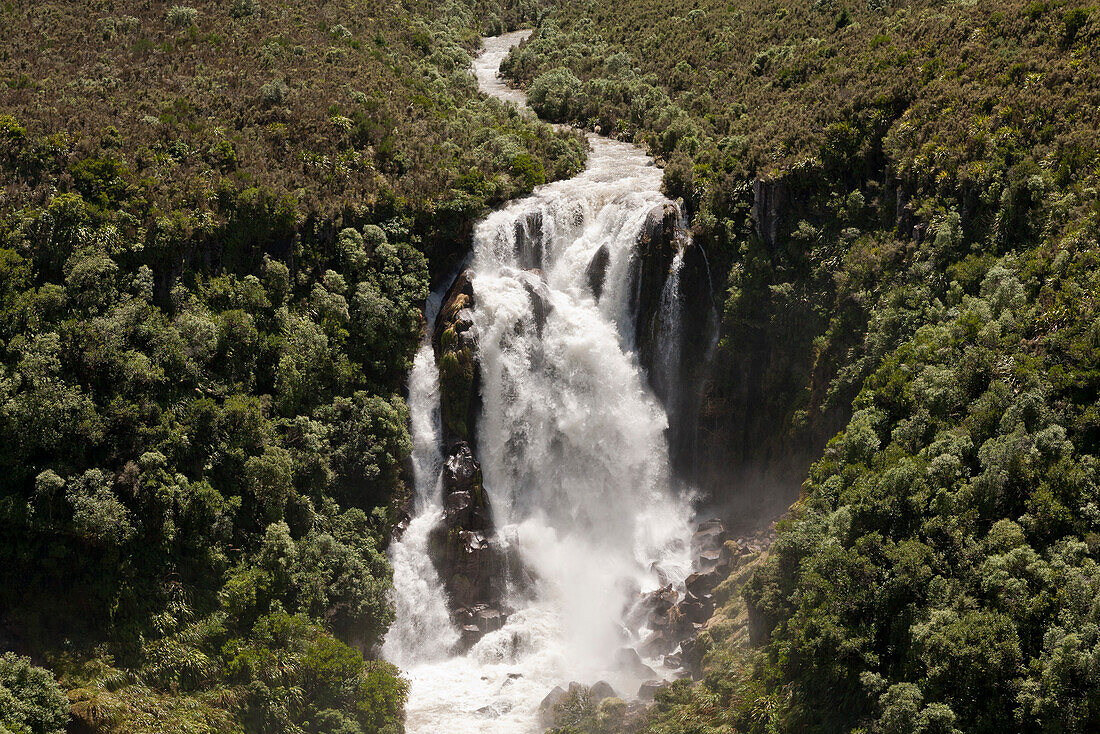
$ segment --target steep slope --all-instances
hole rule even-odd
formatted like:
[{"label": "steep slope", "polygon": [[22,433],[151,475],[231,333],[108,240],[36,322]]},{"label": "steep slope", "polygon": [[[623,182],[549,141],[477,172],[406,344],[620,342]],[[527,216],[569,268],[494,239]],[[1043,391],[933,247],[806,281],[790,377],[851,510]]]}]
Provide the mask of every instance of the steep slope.
[{"label": "steep slope", "polygon": [[[391,617],[391,568],[382,552],[405,499],[409,441],[403,383],[419,338],[430,273],[444,271],[467,248],[469,228],[486,207],[580,168],[584,143],[481,97],[467,68],[481,30],[532,18],[536,4],[330,2],[233,1],[182,4],[5,3],[0,15],[0,425],[0,648],[17,650],[55,672],[70,699],[73,731],[393,732],[401,729],[404,686],[393,667],[372,658]],[[54,726],[4,718],[15,731],[55,731]],[[13,658],[2,669],[18,672],[27,662]]]},{"label": "steep slope", "polygon": [[643,141],[666,163],[665,188],[689,204],[697,239],[726,280],[722,340],[704,405],[693,475],[736,515],[774,512],[803,492],[765,564],[748,579],[744,595],[759,653],[738,652],[717,635],[703,684],[660,694],[651,726],[658,731],[850,731],[1089,731],[1097,727],[1095,573],[1100,338],[1097,322],[1099,46],[1095,11],[1075,3],[735,3],[630,0],[613,4],[561,4],[508,63],[540,113]]}]

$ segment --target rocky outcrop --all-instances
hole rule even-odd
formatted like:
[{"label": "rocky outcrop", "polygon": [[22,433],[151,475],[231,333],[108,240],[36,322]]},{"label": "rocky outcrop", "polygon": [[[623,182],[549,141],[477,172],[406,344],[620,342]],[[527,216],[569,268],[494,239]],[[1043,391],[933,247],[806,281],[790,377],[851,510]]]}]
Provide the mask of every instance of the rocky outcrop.
[{"label": "rocky outcrop", "polygon": [[443,300],[432,339],[440,375],[440,408],[445,458],[441,479],[443,519],[431,534],[431,554],[448,594],[456,624],[462,631],[462,642],[469,647],[482,636],[502,627],[507,615],[500,606],[506,569],[500,550],[492,541],[493,526],[491,509],[483,486],[481,468],[473,450],[479,394],[479,373],[477,361],[477,336],[473,318],[474,296],[471,271],[466,270],[455,279]]},{"label": "rocky outcrop", "polygon": [[[693,458],[700,396],[717,330],[717,311],[707,256],[701,245],[692,239],[678,205],[670,203],[650,210],[633,262],[631,287],[635,297],[635,340],[641,365],[645,368],[650,385],[669,413],[669,441],[671,458],[676,469],[685,473]],[[678,295],[681,315],[675,335],[662,330],[662,294],[671,275],[676,255],[681,249],[684,255],[678,276],[679,282]],[[674,374],[664,374],[669,362],[676,366]],[[664,359],[670,349],[673,360]]]},{"label": "rocky outcrop", "polygon": [[480,466],[466,442],[458,442],[445,461],[442,482],[444,514],[441,524],[433,531],[432,540],[433,557],[452,601],[457,607],[468,608],[489,598],[492,590],[493,560],[487,533],[491,525],[491,516],[482,483]]},{"label": "rocky outcrop", "polygon": [[473,320],[473,302],[472,271],[466,270],[455,279],[443,300],[432,337],[432,343],[439,369],[440,389],[440,406],[444,445],[448,446],[460,441],[473,443],[478,409],[479,375],[477,360],[477,338]]},{"label": "rocky outcrop", "polygon": [[643,365],[648,366],[652,364],[655,350],[654,340],[661,295],[676,253],[678,243],[677,230],[681,225],[681,211],[675,204],[670,203],[655,207],[649,212],[635,252],[631,277],[632,290],[636,294],[635,313],[635,339]]},{"label": "rocky outcrop", "polygon": [[639,596],[630,612],[629,620],[633,625],[645,625],[650,631],[637,647],[637,651],[621,650],[616,660],[620,668],[640,679],[651,681],[659,678],[641,659],[638,653],[650,659],[659,659],[672,677],[679,675],[700,676],[705,647],[697,642],[697,637],[706,627],[716,608],[715,590],[750,552],[737,541],[733,540],[720,520],[710,520],[700,524],[692,540],[695,572],[687,577],[682,593],[671,584]]},{"label": "rocky outcrop", "polygon": [[543,219],[541,211],[533,211],[523,218],[516,221],[515,226],[515,256],[520,267],[524,269],[535,269],[542,268],[544,256],[543,229]]},{"label": "rocky outcrop", "polygon": [[586,281],[597,301],[601,298],[603,290],[610,258],[609,251],[606,245],[602,245],[595,254],[586,269]]},{"label": "rocky outcrop", "polygon": [[536,269],[529,269],[520,275],[531,305],[531,312],[535,321],[536,332],[541,337],[546,321],[554,307],[549,286],[547,285],[543,271]]},{"label": "rocky outcrop", "polygon": [[432,531],[431,542],[432,557],[448,594],[456,624],[462,631],[463,644],[469,646],[485,634],[503,627],[506,615],[500,608],[504,579],[504,567],[500,550],[492,541],[492,516],[482,481],[481,469],[468,443],[459,441],[453,446],[445,461],[442,476],[442,488],[444,513],[442,523]]}]

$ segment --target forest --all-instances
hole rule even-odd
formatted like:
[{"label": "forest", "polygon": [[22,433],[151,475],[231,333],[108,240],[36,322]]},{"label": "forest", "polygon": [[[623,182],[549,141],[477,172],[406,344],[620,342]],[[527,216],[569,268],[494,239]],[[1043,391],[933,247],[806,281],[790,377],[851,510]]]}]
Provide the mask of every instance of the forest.
[{"label": "forest", "polygon": [[[0,734],[153,733],[399,734],[408,683],[376,650],[393,617],[387,543],[408,502],[410,440],[404,384],[422,330],[424,298],[464,256],[473,223],[492,207],[582,169],[587,152],[578,130],[556,129],[479,94],[468,68],[481,36],[521,27],[536,30],[502,67],[542,118],[641,144],[662,165],[666,194],[682,200],[720,288],[721,341],[706,383],[693,479],[716,498],[759,506],[746,476],[785,490],[763,504],[791,506],[768,553],[717,587],[718,609],[699,638],[706,650],[702,679],[664,686],[646,715],[627,728],[655,734],[1089,732],[1100,729],[1100,8],[1078,0],[619,0],[403,0],[122,2],[115,0],[0,4],[0,651]],[[618,710],[579,696],[563,708],[558,734],[625,732]]]},{"label": "forest", "polygon": [[[729,578],[718,590],[719,609],[703,635],[708,649],[702,683],[679,682],[660,691],[644,729],[653,732],[1087,732],[1100,728],[1098,535],[1100,496],[1100,315],[1097,311],[1100,159],[1100,18],[1093,7],[1072,2],[726,2],[626,0],[615,4],[561,3],[505,65],[541,114],[644,144],[665,165],[665,189],[690,207],[695,237],[725,274],[721,343],[702,418],[714,461],[757,463],[765,477],[792,456],[803,462],[800,493],[761,567]],[[607,717],[578,703],[558,731],[616,731]]]},{"label": "forest", "polygon": [[421,332],[421,309],[432,279],[462,255],[467,229],[488,207],[580,169],[586,153],[577,139],[479,96],[467,68],[483,33],[534,20],[524,4],[331,2],[266,2],[117,3],[7,3],[0,7],[0,567],[0,650],[0,731],[16,734],[75,732],[400,732],[406,682],[373,652],[393,617],[385,545],[406,501],[409,440],[403,382]]}]

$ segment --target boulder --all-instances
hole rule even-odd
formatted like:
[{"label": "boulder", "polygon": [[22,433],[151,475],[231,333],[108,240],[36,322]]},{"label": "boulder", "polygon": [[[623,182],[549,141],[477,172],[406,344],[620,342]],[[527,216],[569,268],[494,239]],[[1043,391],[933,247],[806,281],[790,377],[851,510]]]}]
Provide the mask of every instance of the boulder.
[{"label": "boulder", "polygon": [[442,474],[442,482],[444,497],[455,492],[475,492],[480,494],[481,486],[481,466],[474,456],[469,444],[464,441],[459,441],[453,445],[444,463]]},{"label": "boulder", "polygon": [[662,630],[656,630],[648,635],[638,648],[640,654],[648,658],[656,658],[669,652],[674,646],[673,642],[670,638],[669,634]]},{"label": "boulder", "polygon": [[468,649],[474,645],[481,638],[482,634],[481,630],[475,625],[464,625],[461,629],[461,638],[460,643],[464,649]]},{"label": "boulder", "polygon": [[632,648],[625,647],[618,650],[615,655],[614,661],[617,668],[634,678],[639,679],[650,679],[655,677],[655,671],[643,662],[637,651]]},{"label": "boulder", "polygon": [[609,683],[601,680],[594,684],[589,690],[589,694],[593,702],[599,704],[602,700],[615,697],[616,693]]},{"label": "boulder", "polygon": [[691,673],[692,677],[697,679],[701,677],[702,673],[702,662],[706,651],[705,646],[697,637],[692,637],[681,642],[681,664],[683,668]]},{"label": "boulder", "polygon": [[566,694],[566,690],[559,686],[555,686],[544,698],[541,702],[538,708],[538,716],[540,724],[544,727],[552,726],[554,722],[554,710],[558,703],[560,703]]},{"label": "boulder", "polygon": [[713,570],[703,572],[699,572],[689,575],[685,581],[685,586],[688,592],[700,598],[710,593],[723,579],[721,575]]},{"label": "boulder", "polygon": [[549,287],[543,279],[541,271],[528,270],[523,278],[523,284],[529,298],[537,334],[541,336],[547,320],[554,307]]},{"label": "boulder", "polygon": [[475,623],[479,630],[484,634],[501,629],[505,620],[504,616],[498,609],[492,608],[485,608],[478,611],[475,615]]},{"label": "boulder", "polygon": [[653,701],[656,691],[660,690],[665,684],[664,680],[652,679],[646,681],[641,684],[638,690],[637,696],[640,700],[647,701]]},{"label": "boulder", "polygon": [[699,597],[690,592],[678,606],[680,613],[687,622],[694,624],[702,624],[706,622],[714,612],[715,606],[713,595],[709,594]]},{"label": "boulder", "polygon": [[602,245],[597,251],[588,265],[586,269],[586,280],[589,287],[598,302],[602,294],[603,290],[610,258],[608,249],[606,245]]},{"label": "boulder", "polygon": [[692,537],[691,546],[697,552],[718,551],[728,538],[728,532],[722,522],[716,518],[699,524],[697,530]]}]

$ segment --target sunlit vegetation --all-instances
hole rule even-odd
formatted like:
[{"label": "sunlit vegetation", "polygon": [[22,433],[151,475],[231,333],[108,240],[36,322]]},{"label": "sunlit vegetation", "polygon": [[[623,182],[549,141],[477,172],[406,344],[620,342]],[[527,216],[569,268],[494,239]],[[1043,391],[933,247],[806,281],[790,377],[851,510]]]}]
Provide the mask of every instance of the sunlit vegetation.
[{"label": "sunlit vegetation", "polygon": [[745,603],[758,650],[722,633],[703,636],[711,645],[701,685],[678,684],[660,694],[648,726],[659,732],[900,732],[1095,731],[1100,725],[1097,630],[1100,481],[1100,314],[1097,309],[1100,220],[1100,29],[1095,8],[1075,2],[881,3],[662,2],[627,0],[619,3],[562,3],[506,65],[544,115],[636,140],[665,162],[665,189],[690,207],[697,240],[726,275],[722,341],[708,398],[710,439],[733,465],[806,443],[818,446],[804,489],[766,563],[734,591],[718,617]]},{"label": "sunlit vegetation", "polygon": [[0,641],[34,658],[0,658],[0,729],[15,734],[52,734],[66,729],[105,732],[401,732],[405,686],[396,669],[374,658],[393,613],[388,597],[392,574],[383,549],[408,493],[405,467],[410,448],[402,384],[421,330],[420,309],[432,276],[462,254],[471,222],[489,206],[580,168],[583,143],[478,95],[468,68],[482,31],[532,20],[539,7],[520,3],[312,3],[235,0],[132,4],[44,2],[0,5],[0,458]]}]

